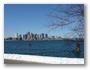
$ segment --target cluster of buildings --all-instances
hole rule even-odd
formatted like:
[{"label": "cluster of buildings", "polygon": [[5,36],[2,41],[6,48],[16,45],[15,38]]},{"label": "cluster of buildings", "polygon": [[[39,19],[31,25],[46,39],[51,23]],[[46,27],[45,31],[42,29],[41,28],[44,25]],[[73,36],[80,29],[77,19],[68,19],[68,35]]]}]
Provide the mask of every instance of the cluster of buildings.
[{"label": "cluster of buildings", "polygon": [[48,36],[48,34],[43,34],[45,33],[39,34],[34,34],[30,32],[27,33],[23,35],[17,33],[16,32],[14,37],[3,38],[5,39],[3,40],[84,40],[84,38],[62,38],[59,36]]},{"label": "cluster of buildings", "polygon": [[62,37],[52,36],[48,36],[48,34],[43,34],[45,33],[39,34],[34,34],[29,32],[23,35],[16,33],[15,32],[15,37],[9,37],[4,39],[7,40],[60,40],[61,38]]}]

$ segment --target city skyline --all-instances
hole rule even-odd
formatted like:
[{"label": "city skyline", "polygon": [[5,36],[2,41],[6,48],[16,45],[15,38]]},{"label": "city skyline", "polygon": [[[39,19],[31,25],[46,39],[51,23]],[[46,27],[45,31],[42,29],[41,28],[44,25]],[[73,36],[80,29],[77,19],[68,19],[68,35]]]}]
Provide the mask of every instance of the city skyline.
[{"label": "city skyline", "polygon": [[9,37],[3,39],[5,40],[59,40],[63,39],[59,36],[49,36],[49,35],[44,33],[38,34],[35,33],[35,34],[31,32],[28,32],[22,35],[18,33],[16,33],[15,32],[14,37]]},{"label": "city skyline", "polygon": [[49,35],[44,33],[38,34],[35,33],[35,34],[31,32],[28,32],[22,35],[18,33],[16,33],[15,32],[14,37],[10,37],[4,38],[5,42],[7,40],[8,41],[9,40],[13,41],[14,40],[26,40],[24,41],[29,40],[27,41],[32,40],[81,40],[81,41],[85,39],[83,38],[69,38],[65,37],[67,38],[64,37],[64,38],[60,36],[56,36],[52,35],[54,36],[49,36]]},{"label": "city skyline", "polygon": [[[65,37],[65,33],[66,34],[69,32],[68,27],[63,29],[59,28],[58,27],[55,31],[53,30],[49,32],[50,29],[49,29],[43,25],[47,24],[48,24],[48,23],[50,19],[50,18],[46,16],[49,12],[50,10],[48,9],[54,8],[59,4],[52,4],[54,5],[50,4],[52,5],[46,4],[4,4],[4,38],[11,37],[12,37],[15,35],[13,34],[17,32],[23,35],[24,34],[28,31],[33,31],[31,32],[39,34],[44,33],[49,34],[51,36],[58,36]],[[72,27],[75,25],[70,26]],[[65,6],[65,5],[66,4],[62,5]]]},{"label": "city skyline", "polygon": [[[38,35],[43,34],[47,34],[47,33],[34,33],[29,31],[27,32],[23,34],[21,34],[17,32],[12,35],[14,36],[8,36],[14,38],[15,38],[20,35],[22,35],[22,36],[29,33],[28,32],[30,32],[30,35],[32,33],[33,34],[40,34]],[[57,37],[61,37],[62,36],[50,35],[48,34],[49,38],[50,37],[53,36]],[[8,38],[7,36],[6,38]]]}]

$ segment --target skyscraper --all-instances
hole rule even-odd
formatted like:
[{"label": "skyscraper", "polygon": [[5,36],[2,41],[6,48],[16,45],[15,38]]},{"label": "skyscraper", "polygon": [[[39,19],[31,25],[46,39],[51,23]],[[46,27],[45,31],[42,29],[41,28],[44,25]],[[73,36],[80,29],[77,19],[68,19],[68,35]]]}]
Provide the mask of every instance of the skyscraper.
[{"label": "skyscraper", "polygon": [[44,38],[44,34],[43,32],[40,36],[40,39],[43,40]]},{"label": "skyscraper", "polygon": [[15,33],[15,38],[18,38],[18,33]]},{"label": "skyscraper", "polygon": [[34,38],[34,34],[32,33],[30,33],[30,40],[33,40]]},{"label": "skyscraper", "polygon": [[41,39],[40,38],[38,33],[37,36],[37,40]]},{"label": "skyscraper", "polygon": [[27,40],[30,40],[30,32],[28,32],[27,35]]},{"label": "skyscraper", "polygon": [[37,34],[34,34],[34,40],[37,40]]},{"label": "skyscraper", "polygon": [[45,38],[48,38],[48,34],[45,34]]},{"label": "skyscraper", "polygon": [[18,37],[18,40],[22,40],[22,36],[21,33]]}]

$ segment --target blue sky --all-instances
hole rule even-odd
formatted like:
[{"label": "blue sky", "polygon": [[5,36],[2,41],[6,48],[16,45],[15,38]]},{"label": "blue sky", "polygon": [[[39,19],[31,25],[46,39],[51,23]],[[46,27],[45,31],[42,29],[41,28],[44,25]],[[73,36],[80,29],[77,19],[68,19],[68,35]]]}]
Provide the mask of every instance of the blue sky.
[{"label": "blue sky", "polygon": [[[22,34],[22,35],[28,32],[29,31],[33,33],[41,34],[42,33],[46,33],[51,36],[52,35],[59,36],[63,37],[65,32],[65,28],[64,30],[57,29],[54,31],[49,32],[48,33],[49,29],[45,27],[43,27],[43,25],[48,23],[49,17],[48,17],[45,15],[49,13],[49,8],[50,6],[43,4],[5,4],[4,7],[4,35],[5,39],[7,37],[14,37],[14,34],[17,33]],[[54,6],[56,6],[55,4]]]}]

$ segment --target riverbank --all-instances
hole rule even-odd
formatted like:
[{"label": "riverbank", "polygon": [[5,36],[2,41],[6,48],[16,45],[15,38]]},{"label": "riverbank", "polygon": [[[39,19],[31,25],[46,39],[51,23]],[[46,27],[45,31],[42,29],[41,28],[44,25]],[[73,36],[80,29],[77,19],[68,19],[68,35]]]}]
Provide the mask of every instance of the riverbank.
[{"label": "riverbank", "polygon": [[7,64],[11,64],[9,63],[13,64],[17,64],[15,63],[20,64],[26,64],[37,63],[50,64],[84,64],[84,58],[69,58],[55,57],[50,57],[42,56],[28,55],[14,54],[4,54],[4,60],[5,58],[4,63]]}]

